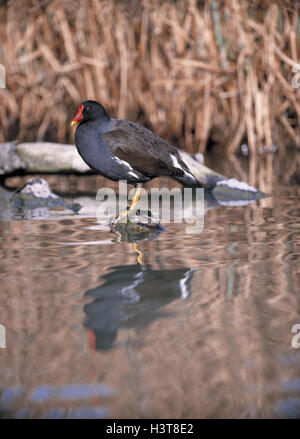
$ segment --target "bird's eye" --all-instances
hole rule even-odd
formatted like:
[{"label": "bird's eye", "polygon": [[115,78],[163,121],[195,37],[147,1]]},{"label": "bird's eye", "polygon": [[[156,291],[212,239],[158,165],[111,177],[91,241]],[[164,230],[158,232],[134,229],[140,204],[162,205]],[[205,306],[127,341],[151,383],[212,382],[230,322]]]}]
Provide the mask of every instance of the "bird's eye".
[{"label": "bird's eye", "polygon": [[88,105],[85,110],[88,111],[90,110],[90,107]]}]

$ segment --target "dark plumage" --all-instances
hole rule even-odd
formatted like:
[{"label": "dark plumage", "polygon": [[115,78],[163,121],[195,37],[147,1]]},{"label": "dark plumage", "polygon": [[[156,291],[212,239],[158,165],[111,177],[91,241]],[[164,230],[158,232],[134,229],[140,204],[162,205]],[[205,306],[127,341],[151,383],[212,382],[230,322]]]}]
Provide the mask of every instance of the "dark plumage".
[{"label": "dark plumage", "polygon": [[75,134],[75,144],[79,153],[88,166],[100,174],[112,180],[126,180],[132,184],[144,183],[158,176],[167,176],[172,177],[189,186],[198,186],[197,182],[176,148],[138,123],[110,118],[101,104],[90,100],[82,102],[71,125],[79,123]]}]

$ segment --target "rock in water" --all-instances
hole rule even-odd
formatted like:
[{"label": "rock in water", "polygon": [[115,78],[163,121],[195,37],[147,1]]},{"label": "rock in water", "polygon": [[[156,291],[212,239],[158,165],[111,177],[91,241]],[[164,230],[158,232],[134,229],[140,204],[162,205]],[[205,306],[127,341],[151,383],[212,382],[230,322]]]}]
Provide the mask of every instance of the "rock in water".
[{"label": "rock in water", "polygon": [[262,198],[269,196],[262,192],[258,191],[255,187],[251,186],[244,182],[236,180],[235,178],[229,179],[225,178],[222,180],[218,181],[212,191],[213,195],[220,205],[230,205],[234,206],[246,204],[250,201],[258,200]]},{"label": "rock in water", "polygon": [[130,216],[128,222],[117,222],[116,219],[111,219],[110,224],[111,232],[115,233],[118,237],[118,240],[122,242],[136,242],[146,240],[152,240],[158,237],[164,230],[164,229],[157,220],[154,219],[150,211],[143,211],[137,210],[135,215]]},{"label": "rock in water", "polygon": [[48,208],[59,207],[64,207],[72,210],[77,213],[81,208],[80,204],[76,203],[71,204],[66,202],[65,200],[52,192],[47,181],[43,179],[39,178],[32,178],[26,182],[23,186],[19,188],[12,194],[11,198],[11,202],[14,206],[29,209],[34,209],[44,207]]}]

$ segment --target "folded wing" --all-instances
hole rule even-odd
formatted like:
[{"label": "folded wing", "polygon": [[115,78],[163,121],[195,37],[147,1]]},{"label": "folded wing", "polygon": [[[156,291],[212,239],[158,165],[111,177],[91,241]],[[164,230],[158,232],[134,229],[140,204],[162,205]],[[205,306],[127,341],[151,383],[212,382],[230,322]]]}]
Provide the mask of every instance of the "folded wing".
[{"label": "folded wing", "polygon": [[142,126],[133,122],[129,122],[114,120],[114,129],[101,135],[104,141],[111,150],[112,154],[130,165],[134,169],[151,178],[158,176],[183,177],[187,174],[194,178],[175,147]]}]

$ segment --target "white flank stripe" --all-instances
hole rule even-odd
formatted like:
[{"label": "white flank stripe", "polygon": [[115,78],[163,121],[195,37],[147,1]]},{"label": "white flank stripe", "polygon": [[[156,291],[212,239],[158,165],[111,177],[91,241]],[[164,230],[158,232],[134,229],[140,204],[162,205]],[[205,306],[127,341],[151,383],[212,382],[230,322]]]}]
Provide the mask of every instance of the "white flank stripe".
[{"label": "white flank stripe", "polygon": [[131,170],[128,174],[134,177],[135,178],[139,178],[139,176],[133,172]]},{"label": "white flank stripe", "polygon": [[133,169],[129,164],[129,163],[125,161],[120,159],[117,157],[115,157],[115,160],[119,163],[125,166],[131,170],[133,170]]},{"label": "white flank stripe", "polygon": [[171,157],[173,165],[173,166],[182,170],[182,168],[179,163],[177,158],[172,154],[171,153]]},{"label": "white flank stripe", "polygon": [[185,172],[185,175],[189,178],[194,182],[196,182],[196,179],[192,174]]}]

